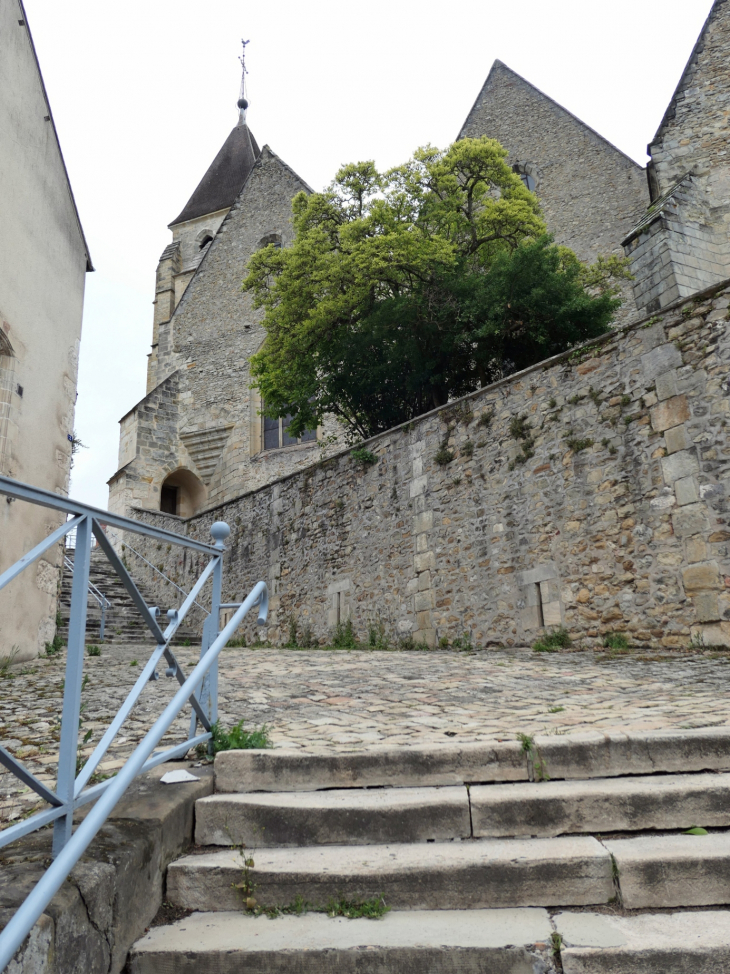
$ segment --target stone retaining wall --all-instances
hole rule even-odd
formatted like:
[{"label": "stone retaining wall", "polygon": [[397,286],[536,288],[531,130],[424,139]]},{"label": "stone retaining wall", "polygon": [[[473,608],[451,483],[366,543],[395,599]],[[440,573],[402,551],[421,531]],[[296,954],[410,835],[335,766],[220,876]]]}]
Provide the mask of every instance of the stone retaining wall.
[{"label": "stone retaining wall", "polygon": [[[9,974],[119,974],[125,967],[129,948],[146,931],[163,902],[168,864],[187,850],[193,839],[195,800],[213,793],[213,768],[195,768],[192,772],[200,781],[173,785],[160,784],[159,779],[170,768],[189,767],[189,763],[166,764],[134,781],[86,852],[53,899],[8,967]],[[0,928],[4,927],[42,875],[49,864],[52,830],[44,829],[4,848],[0,865]]]},{"label": "stone retaining wall", "polygon": [[[367,442],[378,462],[362,468],[347,451],[185,521],[141,510],[138,517],[208,540],[211,522],[225,519],[232,528],[226,567],[224,598],[235,602],[260,578],[270,584],[271,612],[267,636],[273,643],[286,640],[290,617],[324,641],[333,626],[350,618],[360,638],[381,621],[390,638],[409,637],[431,644],[469,634],[475,646],[531,644],[543,628],[561,625],[590,645],[610,632],[626,632],[634,643],[684,648],[693,637],[730,645],[730,538],[726,494],[730,484],[728,423],[730,388],[729,281],[652,317],[511,377]],[[202,565],[149,542],[148,557],[187,589]],[[160,592],[161,604],[172,603],[172,595]]]}]

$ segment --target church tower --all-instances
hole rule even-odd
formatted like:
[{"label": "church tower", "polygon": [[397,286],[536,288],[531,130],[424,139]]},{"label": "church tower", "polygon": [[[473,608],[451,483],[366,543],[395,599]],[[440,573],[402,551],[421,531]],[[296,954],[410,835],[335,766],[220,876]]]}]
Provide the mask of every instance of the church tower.
[{"label": "church tower", "polygon": [[238,120],[190,198],[178,216],[168,225],[174,238],[162,253],[157,268],[155,293],[152,348],[148,362],[147,391],[152,390],[171,369],[171,346],[165,328],[194,274],[233,204],[239,195],[260,154],[260,150],[247,123],[247,112],[245,51],[247,40],[241,57],[242,75],[238,103]]},{"label": "church tower", "polygon": [[173,239],[162,254],[157,268],[152,350],[149,358],[146,396],[120,420],[119,468],[109,482],[111,511],[130,514],[136,509],[155,510],[182,518],[266,484],[312,462],[325,431],[311,431],[298,438],[288,436],[286,419],[265,419],[260,398],[251,386],[250,359],[265,340],[260,311],[241,287],[251,255],[269,243],[286,248],[293,240],[292,199],[311,188],[265,144],[261,150],[247,124],[246,67],[242,56],[242,78],[237,107],[239,119],[182,211],[170,224]]}]

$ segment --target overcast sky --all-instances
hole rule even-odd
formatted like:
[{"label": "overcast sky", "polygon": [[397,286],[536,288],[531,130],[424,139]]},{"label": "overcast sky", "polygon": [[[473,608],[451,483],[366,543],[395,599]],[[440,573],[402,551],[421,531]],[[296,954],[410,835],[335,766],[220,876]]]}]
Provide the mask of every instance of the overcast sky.
[{"label": "overcast sky", "polygon": [[381,167],[399,163],[421,144],[448,145],[456,136],[496,57],[503,61],[641,163],[713,0],[370,0],[366,3],[329,0],[87,0],[24,0],[84,229],[96,271],[87,277],[76,421],[76,433],[89,448],[76,457],[71,496],[106,508],[108,479],[117,467],[118,419],[144,396],[157,259],[171,237],[166,225],[179,213],[237,119],[240,38],[248,39],[249,123],[260,145],[267,143],[315,189],[323,189],[343,162],[374,158]]}]

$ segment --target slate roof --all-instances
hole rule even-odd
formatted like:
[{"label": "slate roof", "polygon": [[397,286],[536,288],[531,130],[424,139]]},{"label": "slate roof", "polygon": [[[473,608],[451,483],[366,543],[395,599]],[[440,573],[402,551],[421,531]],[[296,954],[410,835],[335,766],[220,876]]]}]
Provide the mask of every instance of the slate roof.
[{"label": "slate roof", "polygon": [[236,126],[231,132],[184,208],[177,218],[170,223],[170,227],[210,213],[232,207],[261,152],[247,124],[243,123]]}]

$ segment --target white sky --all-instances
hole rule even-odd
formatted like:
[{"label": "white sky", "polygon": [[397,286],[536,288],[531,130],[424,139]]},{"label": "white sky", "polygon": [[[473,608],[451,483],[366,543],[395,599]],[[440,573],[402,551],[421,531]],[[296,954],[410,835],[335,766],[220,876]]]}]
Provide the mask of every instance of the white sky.
[{"label": "white sky", "polygon": [[267,143],[316,190],[329,183],[340,163],[372,158],[383,168],[404,161],[417,146],[430,142],[443,147],[454,140],[495,58],[502,60],[641,163],[713,0],[370,0],[366,3],[338,0],[121,0],[25,0],[26,9],[96,273],[88,274],[75,431],[90,448],[77,454],[71,496],[106,508],[108,479],[116,470],[119,418],[144,396],[156,263],[171,235],[166,226],[182,208],[237,119],[240,37],[248,38],[249,123],[260,145]]}]

